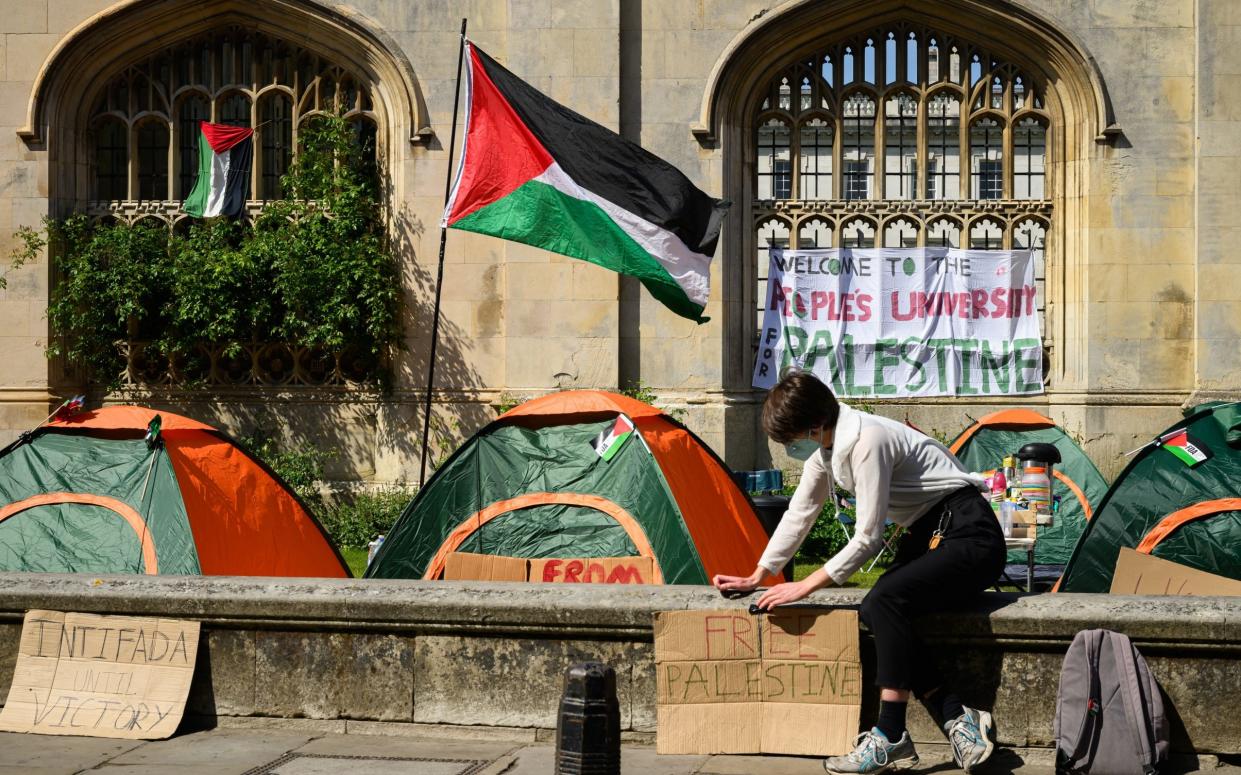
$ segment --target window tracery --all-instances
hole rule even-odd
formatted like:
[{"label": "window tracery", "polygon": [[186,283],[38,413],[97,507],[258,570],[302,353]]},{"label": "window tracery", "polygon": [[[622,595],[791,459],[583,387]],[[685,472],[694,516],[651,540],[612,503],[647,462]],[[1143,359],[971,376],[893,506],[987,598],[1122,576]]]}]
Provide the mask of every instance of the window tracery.
[{"label": "window tracery", "polygon": [[118,73],[102,90],[92,114],[93,184],[90,213],[130,222],[152,214],[169,224],[185,219],[179,207],[192,188],[197,171],[200,120],[255,128],[253,158],[249,195],[252,209],[258,209],[263,201],[281,198],[280,181],[294,159],[300,126],[318,114],[339,110],[354,124],[368,164],[377,169],[380,149],[379,120],[368,90],[354,75],[313,51],[255,30],[232,27],[183,42],[150,56]]},{"label": "window tracery", "polygon": [[794,234],[797,247],[937,246],[980,249],[1027,248],[1034,250],[1041,305],[1046,267],[1042,249],[1053,224],[1052,196],[1047,173],[1053,123],[1042,85],[1028,72],[980,44],[922,25],[897,23],[867,33],[847,36],[797,58],[779,70],[759,97],[752,117],[756,158],[752,213],[757,243],[757,301],[760,308],[765,298],[768,249],[778,244],[787,247]]}]

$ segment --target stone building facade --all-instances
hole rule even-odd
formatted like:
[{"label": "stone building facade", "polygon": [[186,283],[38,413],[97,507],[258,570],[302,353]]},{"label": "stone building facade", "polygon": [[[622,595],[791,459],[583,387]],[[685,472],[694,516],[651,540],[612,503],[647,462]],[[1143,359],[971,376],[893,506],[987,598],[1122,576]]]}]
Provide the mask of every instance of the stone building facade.
[{"label": "stone building facade", "polygon": [[[700,326],[671,314],[634,283],[591,265],[466,232],[449,233],[436,387],[437,440],[445,448],[490,420],[503,402],[558,389],[644,383],[735,467],[766,466],[772,457],[756,423],[762,394],[749,387],[762,252],[771,244],[882,246],[924,244],[1032,247],[1041,254],[1047,393],[1021,402],[1055,418],[1081,440],[1105,473],[1116,474],[1126,451],[1178,417],[1183,404],[1241,396],[1241,227],[1231,221],[1241,202],[1241,5],[1233,0],[513,0],[201,0],[0,0],[0,105],[10,118],[0,135],[0,250],[18,227],[81,210],[129,221],[152,217],[176,226],[185,180],[182,127],[203,116],[270,126],[255,136],[259,154],[281,154],[300,120],[332,92],[348,98],[352,116],[373,135],[402,259],[406,346],[392,355],[393,385],[386,393],[338,380],[293,380],[264,370],[272,349],[256,348],[239,379],[219,378],[191,389],[140,380],[106,400],[137,400],[186,412],[243,433],[260,425],[336,452],[334,476],[373,482],[415,481],[441,212],[449,155],[459,21],[468,16],[470,38],[532,85],[674,163],[707,192],[733,201],[714,264],[710,322]],[[71,366],[45,357],[51,255],[9,273],[0,301],[0,431],[6,439],[39,422],[58,397],[78,390]],[[1016,401],[975,397],[875,403],[877,410],[951,436],[972,418]],[[280,164],[259,159],[252,184],[261,196]]]}]

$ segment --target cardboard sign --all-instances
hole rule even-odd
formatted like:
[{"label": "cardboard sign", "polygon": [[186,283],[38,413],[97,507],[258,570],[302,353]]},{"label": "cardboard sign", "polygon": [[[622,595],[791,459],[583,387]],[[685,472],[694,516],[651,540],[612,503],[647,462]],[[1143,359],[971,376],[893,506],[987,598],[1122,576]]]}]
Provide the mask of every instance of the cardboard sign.
[{"label": "cardboard sign", "polygon": [[528,581],[547,583],[597,583],[620,584],[645,584],[653,582],[653,559],[648,557],[623,557],[619,558],[545,559],[530,560]]},{"label": "cardboard sign", "polygon": [[1128,547],[1121,549],[1110,590],[1111,594],[1221,596],[1241,596],[1241,581],[1213,574],[1138,552]]},{"label": "cardboard sign", "polygon": [[860,723],[861,683],[857,613],[849,610],[794,609],[757,617],[738,610],[658,612],[654,623],[658,702],[657,752],[662,754],[771,753],[824,756],[850,751]]},{"label": "cardboard sign", "polygon": [[194,670],[200,626],[198,622],[169,619],[109,616],[34,610],[25,615],[18,657],[7,700],[0,714],[0,730],[59,735],[77,735],[130,739],[163,739],[172,735],[180,723]]},{"label": "cardboard sign", "polygon": [[443,577],[447,580],[522,581],[546,583],[584,583],[639,584],[655,583],[654,560],[648,557],[590,558],[552,558],[531,560],[501,556],[454,552],[447,555]]},{"label": "cardboard sign", "polygon": [[517,581],[522,582],[527,581],[527,568],[528,560],[501,556],[454,552],[447,555],[443,576],[445,580]]}]

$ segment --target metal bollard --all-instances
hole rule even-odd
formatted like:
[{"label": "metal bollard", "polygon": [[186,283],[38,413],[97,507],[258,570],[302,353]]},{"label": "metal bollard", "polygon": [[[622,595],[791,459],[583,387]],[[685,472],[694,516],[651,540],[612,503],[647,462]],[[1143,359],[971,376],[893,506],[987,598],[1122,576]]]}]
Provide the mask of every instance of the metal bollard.
[{"label": "metal bollard", "polygon": [[620,718],[616,692],[615,672],[610,666],[595,662],[575,664],[567,670],[558,719],[556,743],[556,775],[620,775],[621,756],[620,749]]}]

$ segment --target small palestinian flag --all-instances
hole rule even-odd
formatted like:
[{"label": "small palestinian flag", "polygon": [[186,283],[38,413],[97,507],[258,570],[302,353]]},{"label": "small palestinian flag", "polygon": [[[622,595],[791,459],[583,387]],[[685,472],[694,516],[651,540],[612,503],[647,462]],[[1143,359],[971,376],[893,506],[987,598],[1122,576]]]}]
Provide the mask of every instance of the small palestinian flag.
[{"label": "small palestinian flag", "polygon": [[1200,442],[1193,440],[1184,428],[1162,437],[1157,441],[1157,445],[1168,451],[1188,466],[1192,467],[1209,459],[1212,455],[1209,449]]},{"label": "small palestinian flag", "polygon": [[58,420],[70,417],[80,412],[84,407],[85,395],[79,395],[67,400],[53,413],[53,417]]},{"label": "small palestinian flag", "polygon": [[161,415],[156,414],[148,424],[147,431],[143,439],[150,449],[160,444],[161,440],[162,419]]},{"label": "small palestinian flag", "polygon": [[194,187],[182,207],[189,214],[198,218],[221,216],[236,218],[244,212],[250,181],[250,172],[253,156],[253,129],[201,121],[200,128],[198,172]]},{"label": "small palestinian flag", "polygon": [[634,432],[634,425],[628,417],[622,414],[617,419],[615,423],[611,428],[600,433],[592,445],[599,456],[606,462],[610,461]]},{"label": "small palestinian flag", "polygon": [[727,203],[713,199],[698,189],[676,168],[626,139],[555,102],[509,72],[471,43],[467,42],[466,138],[441,225],[503,238],[591,262],[616,272],[637,277],[653,296],[677,314],[700,322],[708,298],[710,266]]}]

